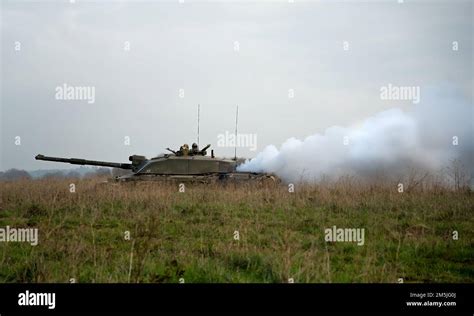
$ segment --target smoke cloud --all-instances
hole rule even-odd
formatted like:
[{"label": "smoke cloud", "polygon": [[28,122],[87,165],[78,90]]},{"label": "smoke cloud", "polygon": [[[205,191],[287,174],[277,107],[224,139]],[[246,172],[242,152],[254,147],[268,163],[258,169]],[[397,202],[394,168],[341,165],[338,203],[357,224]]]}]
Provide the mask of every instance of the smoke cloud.
[{"label": "smoke cloud", "polygon": [[401,174],[409,168],[416,168],[433,171],[438,171],[448,166],[454,160],[460,161],[469,172],[474,175],[473,116],[473,106],[453,93],[445,93],[444,95],[432,94],[430,98],[425,96],[420,104],[412,105],[409,110],[394,108],[379,113],[367,119],[360,125],[347,127],[334,126],[327,129],[321,134],[315,134],[302,140],[291,138],[284,142],[279,149],[273,145],[268,146],[254,158],[239,166],[238,171],[274,173],[286,181],[317,181],[324,177],[335,177],[347,175],[367,176],[381,170],[386,174]]}]

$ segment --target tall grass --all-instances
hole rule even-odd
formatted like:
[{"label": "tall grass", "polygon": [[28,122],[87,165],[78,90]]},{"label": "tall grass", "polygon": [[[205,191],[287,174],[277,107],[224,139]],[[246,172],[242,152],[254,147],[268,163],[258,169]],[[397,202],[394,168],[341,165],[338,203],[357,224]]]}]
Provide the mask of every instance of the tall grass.
[{"label": "tall grass", "polygon": [[[0,282],[69,282],[72,278],[79,282],[192,282],[287,282],[291,277],[296,282],[396,282],[400,277],[406,282],[474,282],[474,197],[470,190],[452,190],[445,187],[420,183],[406,187],[404,193],[398,193],[397,182],[366,183],[348,177],[333,181],[323,181],[318,184],[296,184],[294,193],[288,192],[288,187],[282,184],[202,185],[187,185],[184,193],[179,193],[178,184],[144,183],[102,184],[100,178],[76,180],[28,180],[12,182],[0,182],[0,226],[39,228],[39,243],[36,247],[26,243],[0,242]],[[354,243],[326,243],[323,229],[335,226],[343,228],[365,228],[365,244],[359,247]],[[75,194],[69,191],[71,181],[77,186]],[[459,239],[453,239],[453,231],[458,231]],[[234,231],[239,231],[239,241],[234,238]],[[132,239],[124,238],[128,230]]]}]

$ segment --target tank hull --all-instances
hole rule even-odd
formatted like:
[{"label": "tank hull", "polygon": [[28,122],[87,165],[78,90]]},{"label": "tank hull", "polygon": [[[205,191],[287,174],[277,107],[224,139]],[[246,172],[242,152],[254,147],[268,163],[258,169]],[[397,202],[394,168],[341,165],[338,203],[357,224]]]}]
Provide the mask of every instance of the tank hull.
[{"label": "tank hull", "polygon": [[116,182],[139,182],[143,181],[150,182],[167,182],[190,183],[233,183],[256,182],[263,182],[276,183],[280,181],[276,176],[269,174],[242,172],[233,172],[229,173],[213,173],[197,175],[184,175],[178,174],[174,175],[152,174],[133,174],[117,177],[113,180]]}]

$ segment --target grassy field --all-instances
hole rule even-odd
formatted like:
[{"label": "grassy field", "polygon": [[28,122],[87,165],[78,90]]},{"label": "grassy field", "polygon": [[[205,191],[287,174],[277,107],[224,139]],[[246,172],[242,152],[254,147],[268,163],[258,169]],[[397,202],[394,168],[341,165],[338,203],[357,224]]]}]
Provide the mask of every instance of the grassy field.
[{"label": "grassy field", "polygon": [[[290,278],[297,282],[397,282],[400,277],[406,282],[474,282],[474,194],[468,191],[455,192],[440,188],[399,193],[396,184],[383,186],[360,185],[353,181],[342,181],[330,184],[296,186],[293,194],[283,185],[203,186],[187,185],[184,193],[179,193],[177,184],[139,184],[105,185],[99,183],[101,179],[65,180],[48,179],[0,182],[0,226],[39,228],[39,242],[37,246],[15,242],[0,242],[0,282],[68,282],[72,279],[79,282],[287,282]],[[334,226],[345,228],[365,228],[365,243],[362,247],[349,242],[325,243],[324,229]],[[452,239],[454,229],[460,234],[458,240]],[[75,194],[69,191],[71,182],[75,183]],[[130,231],[130,239],[125,238]]]}]

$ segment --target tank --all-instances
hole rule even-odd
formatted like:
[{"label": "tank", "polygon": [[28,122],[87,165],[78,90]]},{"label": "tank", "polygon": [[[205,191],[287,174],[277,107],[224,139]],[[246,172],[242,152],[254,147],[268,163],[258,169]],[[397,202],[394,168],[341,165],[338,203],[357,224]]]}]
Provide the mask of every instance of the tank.
[{"label": "tank", "polygon": [[210,148],[210,144],[201,149],[194,143],[190,149],[186,143],[177,150],[166,148],[170,153],[163,154],[153,158],[149,159],[141,155],[133,155],[129,157],[130,163],[124,163],[97,161],[75,158],[65,158],[51,157],[38,154],[34,159],[39,160],[66,163],[77,165],[86,165],[117,168],[131,170],[130,174],[116,177],[113,179],[118,182],[141,181],[165,181],[170,180],[182,182],[199,182],[203,183],[220,182],[239,182],[254,181],[274,182],[279,181],[273,174],[244,172],[237,172],[236,169],[240,161],[234,159],[216,158],[212,149],[209,157],[206,152]]}]

